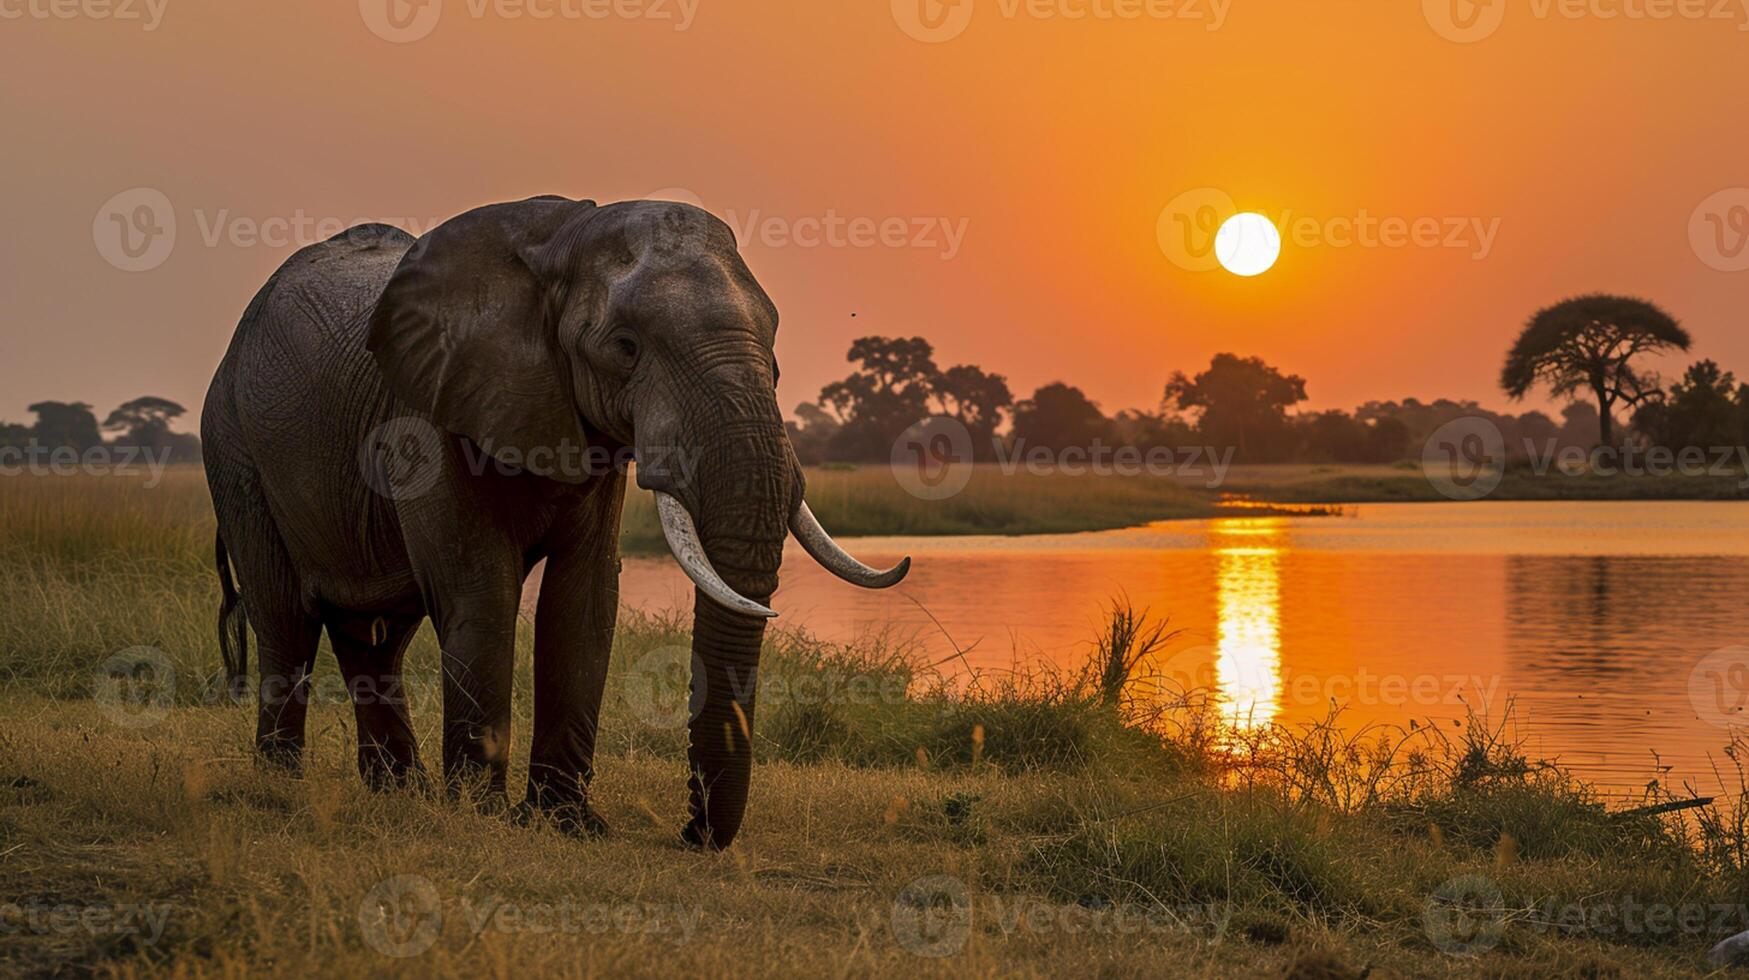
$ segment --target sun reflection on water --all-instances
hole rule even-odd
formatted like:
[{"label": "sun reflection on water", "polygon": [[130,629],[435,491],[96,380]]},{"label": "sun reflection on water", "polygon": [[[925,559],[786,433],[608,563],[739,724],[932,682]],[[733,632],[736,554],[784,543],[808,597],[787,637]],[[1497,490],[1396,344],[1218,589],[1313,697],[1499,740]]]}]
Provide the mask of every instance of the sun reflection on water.
[{"label": "sun reflection on water", "polygon": [[1239,729],[1253,729],[1271,724],[1280,708],[1281,688],[1280,621],[1280,563],[1283,523],[1279,517],[1222,519],[1210,528],[1211,544],[1217,556],[1217,605],[1218,617],[1215,675],[1220,695],[1220,708],[1223,720]]}]

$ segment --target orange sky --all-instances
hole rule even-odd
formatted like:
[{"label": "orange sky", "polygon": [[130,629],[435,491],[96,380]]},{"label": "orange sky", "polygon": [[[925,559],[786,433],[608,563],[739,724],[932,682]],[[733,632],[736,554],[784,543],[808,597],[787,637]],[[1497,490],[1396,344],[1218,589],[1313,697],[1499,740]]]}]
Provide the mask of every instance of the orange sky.
[{"label": "orange sky", "polygon": [[[315,230],[255,243],[252,222],[376,218],[423,226],[479,203],[551,192],[606,201],[683,188],[744,231],[754,216],[779,221],[742,248],[784,315],[779,344],[786,410],[843,373],[847,343],[859,334],[925,334],[945,364],[970,360],[1008,375],[1018,395],[1059,377],[1081,385],[1108,410],[1155,403],[1171,370],[1199,368],[1218,350],[1254,353],[1308,378],[1314,407],[1349,407],[1371,398],[1462,396],[1502,405],[1493,380],[1514,331],[1536,306],[1581,290],[1631,291],[1667,305],[1696,335],[1696,353],[1749,373],[1749,274],[1715,270],[1689,243],[1697,206],[1719,190],[1749,186],[1749,14],[1731,8],[1733,20],[1566,16],[1543,0],[1493,0],[1506,17],[1488,38],[1459,44],[1430,26],[1468,0],[1218,0],[1196,0],[1174,18],[1103,16],[1148,7],[1144,0],[972,0],[962,33],[935,44],[918,40],[917,0],[616,0],[650,16],[593,18],[607,0],[451,0],[409,13],[419,40],[385,41],[384,0],[259,4],[196,0],[60,0],[86,12],[118,4],[143,19],[53,18],[48,0],[0,0],[0,60],[5,66],[0,259],[6,318],[0,337],[0,418],[20,420],[35,399],[83,399],[106,409],[138,393],[163,394],[196,408],[242,308],[270,271]],[[1162,210],[1183,192],[1219,187],[1241,207],[1303,218],[1277,269],[1254,281],[1178,267],[1159,243]],[[175,248],[151,271],[123,272],[106,259],[93,219],[114,194],[142,186],[162,192],[176,218]],[[1497,228],[1485,259],[1472,230],[1465,248],[1334,246],[1331,221],[1362,214],[1407,220],[1455,218]],[[801,245],[786,239],[825,216],[932,223],[925,246]],[[1641,10],[1643,0],[1596,0],[1586,11]],[[929,7],[950,32],[969,9]]]}]

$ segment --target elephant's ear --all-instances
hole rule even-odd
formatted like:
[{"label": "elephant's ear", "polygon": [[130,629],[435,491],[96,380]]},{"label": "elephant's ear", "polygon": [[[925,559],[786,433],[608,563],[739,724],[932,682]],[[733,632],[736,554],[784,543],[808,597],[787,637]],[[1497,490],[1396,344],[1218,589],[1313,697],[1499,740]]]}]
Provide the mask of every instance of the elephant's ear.
[{"label": "elephant's ear", "polygon": [[575,407],[568,361],[557,345],[548,297],[565,284],[548,282],[535,268],[552,265],[549,244],[562,227],[594,210],[595,204],[544,196],[519,202],[486,206],[452,218],[419,239],[404,256],[385,288],[372,315],[367,345],[394,393],[409,405],[428,412],[439,426],[468,437],[501,461],[526,465],[531,449],[580,451],[586,437]]}]

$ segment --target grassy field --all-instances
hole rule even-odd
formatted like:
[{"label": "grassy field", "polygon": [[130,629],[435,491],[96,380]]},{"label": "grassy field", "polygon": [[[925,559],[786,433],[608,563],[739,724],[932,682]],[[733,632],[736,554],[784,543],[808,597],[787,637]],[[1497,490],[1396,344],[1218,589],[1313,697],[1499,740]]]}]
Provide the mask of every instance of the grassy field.
[{"label": "grassy field", "polygon": [[[297,781],[257,771],[248,754],[252,712],[210,698],[217,588],[207,564],[211,520],[199,481],[181,473],[153,491],[121,479],[0,480],[0,974],[155,976],[346,974],[429,976],[560,974],[862,975],[1157,974],[1360,976],[1702,975],[1712,943],[1749,926],[1749,798],[1675,814],[1610,813],[1584,785],[1520,755],[1500,724],[1353,733],[1337,724],[1239,733],[1221,730],[1199,695],[1145,715],[1121,695],[1125,667],[1145,652],[1147,632],[1113,625],[1083,672],[976,682],[955,694],[878,636],[845,647],[783,633],[769,639],[755,740],[760,754],[746,830],[731,852],[713,856],[681,850],[685,623],[635,615],[622,621],[608,688],[595,794],[614,835],[588,844],[413,794],[365,792],[353,769],[351,713],[325,650],[311,714],[308,774]],[[427,759],[437,752],[437,649],[427,628],[409,657],[413,710]],[[532,709],[527,629],[518,656],[516,736],[524,754]]]}]

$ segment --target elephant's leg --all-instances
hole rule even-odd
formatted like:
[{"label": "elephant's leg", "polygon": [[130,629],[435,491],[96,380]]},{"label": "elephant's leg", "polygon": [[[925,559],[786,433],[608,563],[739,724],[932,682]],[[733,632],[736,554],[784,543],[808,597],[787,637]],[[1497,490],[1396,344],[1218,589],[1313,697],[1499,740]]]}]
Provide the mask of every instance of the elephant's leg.
[{"label": "elephant's leg", "polygon": [[[443,696],[442,774],[451,795],[484,794],[480,801],[488,810],[504,807],[511,734],[511,696],[517,622],[526,570],[524,552],[509,532],[482,518],[492,503],[465,483],[441,482],[431,493],[400,502],[404,531],[415,576],[440,643]],[[451,462],[450,478],[466,481],[460,462]]]},{"label": "elephant's leg", "polygon": [[458,601],[459,609],[435,615],[441,648],[444,718],[442,744],[444,778],[452,794],[478,795],[483,808],[496,811],[504,807],[511,740],[512,683],[518,596],[514,587],[506,594],[488,597],[470,596]]},{"label": "elephant's leg", "polygon": [[422,782],[423,776],[402,678],[403,657],[420,623],[418,618],[351,616],[328,620],[329,637],[355,709],[359,771],[368,787],[379,789]]},{"label": "elephant's leg", "polygon": [[259,476],[236,435],[234,423],[217,412],[206,429],[212,439],[206,452],[206,467],[221,538],[237,578],[243,611],[259,643],[257,750],[263,759],[295,771],[300,768],[311,675],[319,641],[320,623],[301,607],[301,584],[260,487]]},{"label": "elephant's leg", "polygon": [[580,505],[576,518],[563,522],[565,542],[548,557],[536,613],[534,734],[531,747],[527,805],[549,813],[564,832],[597,835],[608,828],[587,804],[599,715],[617,617],[618,597],[617,542],[624,481],[618,476],[598,487]]},{"label": "elephant's leg", "polygon": [[249,618],[260,644],[260,657],[256,746],[259,754],[266,761],[296,773],[301,767],[311,680],[320,634],[320,621],[291,608],[261,609],[266,603],[246,601]]}]

